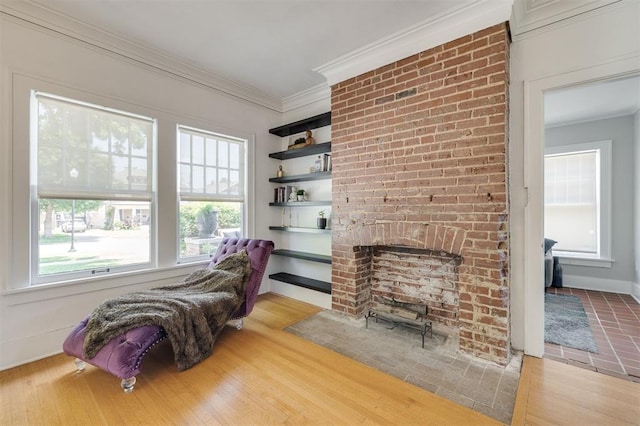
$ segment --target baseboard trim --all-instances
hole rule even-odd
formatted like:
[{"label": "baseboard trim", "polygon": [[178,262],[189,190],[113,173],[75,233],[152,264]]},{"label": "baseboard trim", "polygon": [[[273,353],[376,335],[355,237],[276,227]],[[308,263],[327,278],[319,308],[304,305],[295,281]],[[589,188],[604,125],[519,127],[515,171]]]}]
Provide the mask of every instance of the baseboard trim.
[{"label": "baseboard trim", "polygon": [[635,282],[637,283],[632,283],[631,295],[640,305],[640,283],[639,283]]},{"label": "baseboard trim", "polygon": [[625,294],[632,294],[632,288],[634,283],[630,281],[613,280],[582,276],[578,276],[563,274],[563,286],[573,288],[597,291]]},{"label": "baseboard trim", "polygon": [[[31,336],[21,339],[2,342],[0,349],[0,358],[2,361],[0,365],[0,371],[5,370],[62,353],[62,343],[73,327],[67,329],[63,329],[52,332]],[[73,363],[73,358],[69,357],[69,371],[72,372],[74,368]]]}]

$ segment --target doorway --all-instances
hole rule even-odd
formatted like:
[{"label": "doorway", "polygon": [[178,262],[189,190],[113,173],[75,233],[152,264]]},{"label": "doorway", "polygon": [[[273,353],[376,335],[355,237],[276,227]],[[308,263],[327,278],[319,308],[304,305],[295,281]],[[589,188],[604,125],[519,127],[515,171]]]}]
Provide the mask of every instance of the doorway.
[{"label": "doorway", "polygon": [[[622,61],[577,71],[525,82],[524,86],[525,104],[524,138],[525,155],[524,184],[527,193],[527,203],[524,209],[524,228],[525,232],[524,249],[524,277],[525,301],[524,318],[526,331],[524,345],[526,354],[542,357],[544,353],[544,292],[540,290],[544,281],[543,241],[544,237],[544,164],[545,116],[545,95],[555,91],[566,90],[577,87],[634,77],[639,75],[636,61]],[[626,289],[620,292],[635,294],[637,301],[640,294],[637,284],[638,263],[637,255],[632,255],[632,265],[626,278],[613,280],[623,282]],[[626,234],[632,237],[633,252],[638,253],[638,237],[633,230],[639,228],[638,224],[634,224],[626,229]],[[634,184],[634,194],[632,202],[632,209],[638,209],[638,184]],[[639,164],[637,144],[637,126],[635,126],[634,161]],[[638,180],[638,166],[626,179],[634,182]],[[593,281],[583,280],[591,285]],[[571,265],[577,267],[582,265]]]},{"label": "doorway", "polygon": [[[630,295],[635,282],[639,262],[635,252],[640,245],[636,233],[632,232],[638,225],[634,212],[637,208],[640,189],[636,179],[640,161],[638,154],[640,140],[640,76],[632,76],[593,82],[544,92],[544,150],[543,154],[544,180],[544,238],[550,248],[545,253],[548,259],[553,253],[553,262],[546,262],[546,273],[553,264],[553,275],[545,274],[546,293],[545,298],[545,357],[563,361],[585,368],[640,381],[640,369],[637,363],[640,353],[634,338],[640,330],[640,317],[637,312],[638,304]],[[570,310],[560,313],[568,315],[566,323],[556,325],[558,301],[565,301],[571,310],[574,303],[587,314],[582,321],[575,321]]]}]

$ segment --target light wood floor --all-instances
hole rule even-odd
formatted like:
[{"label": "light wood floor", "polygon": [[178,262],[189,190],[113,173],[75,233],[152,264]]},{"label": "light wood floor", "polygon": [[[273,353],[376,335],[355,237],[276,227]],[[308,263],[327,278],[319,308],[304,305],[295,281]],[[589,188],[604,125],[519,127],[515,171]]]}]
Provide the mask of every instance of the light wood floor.
[{"label": "light wood floor", "polygon": [[[0,425],[45,424],[294,424],[451,424],[460,425],[499,424],[492,419],[283,331],[285,327],[318,311],[316,307],[276,295],[268,294],[262,296],[241,332],[230,327],[222,333],[211,357],[188,371],[176,373],[169,345],[159,345],[147,357],[133,394],[123,394],[116,378],[91,366],[81,373],[76,373],[70,356],[57,355],[0,373]],[[526,358],[514,414],[514,424],[638,424],[640,385],[547,360]]]},{"label": "light wood floor", "polygon": [[520,425],[640,425],[640,384],[551,360],[525,356],[521,373],[512,424]]}]

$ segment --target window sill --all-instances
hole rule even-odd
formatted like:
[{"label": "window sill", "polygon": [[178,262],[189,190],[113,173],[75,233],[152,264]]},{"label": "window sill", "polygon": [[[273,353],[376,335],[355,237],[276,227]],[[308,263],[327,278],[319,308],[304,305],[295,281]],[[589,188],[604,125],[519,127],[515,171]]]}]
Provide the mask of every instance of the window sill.
[{"label": "window sill", "polygon": [[553,254],[560,258],[560,264],[563,265],[581,266],[603,268],[611,268],[615,260],[611,259],[597,258],[585,258],[571,257],[565,256],[561,254]]},{"label": "window sill", "polygon": [[35,302],[60,297],[65,297],[98,291],[102,291],[127,286],[135,287],[149,283],[156,283],[155,286],[162,285],[167,285],[199,268],[205,267],[209,261],[188,263],[169,267],[134,271],[106,276],[37,285],[0,291],[0,296],[9,300],[8,304],[12,305]]}]

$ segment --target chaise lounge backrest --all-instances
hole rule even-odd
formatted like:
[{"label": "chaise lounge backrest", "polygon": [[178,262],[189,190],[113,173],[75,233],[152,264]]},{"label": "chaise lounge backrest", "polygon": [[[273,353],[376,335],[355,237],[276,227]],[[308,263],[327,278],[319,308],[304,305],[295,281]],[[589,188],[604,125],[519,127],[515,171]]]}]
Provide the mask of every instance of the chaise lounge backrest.
[{"label": "chaise lounge backrest", "polygon": [[247,291],[245,299],[241,306],[232,317],[231,319],[236,319],[244,317],[250,314],[256,301],[261,283],[269,256],[274,247],[273,241],[242,238],[224,238],[213,257],[209,266],[213,266],[224,258],[241,250],[246,249],[250,259],[251,267],[253,272],[250,280],[247,284]]}]

